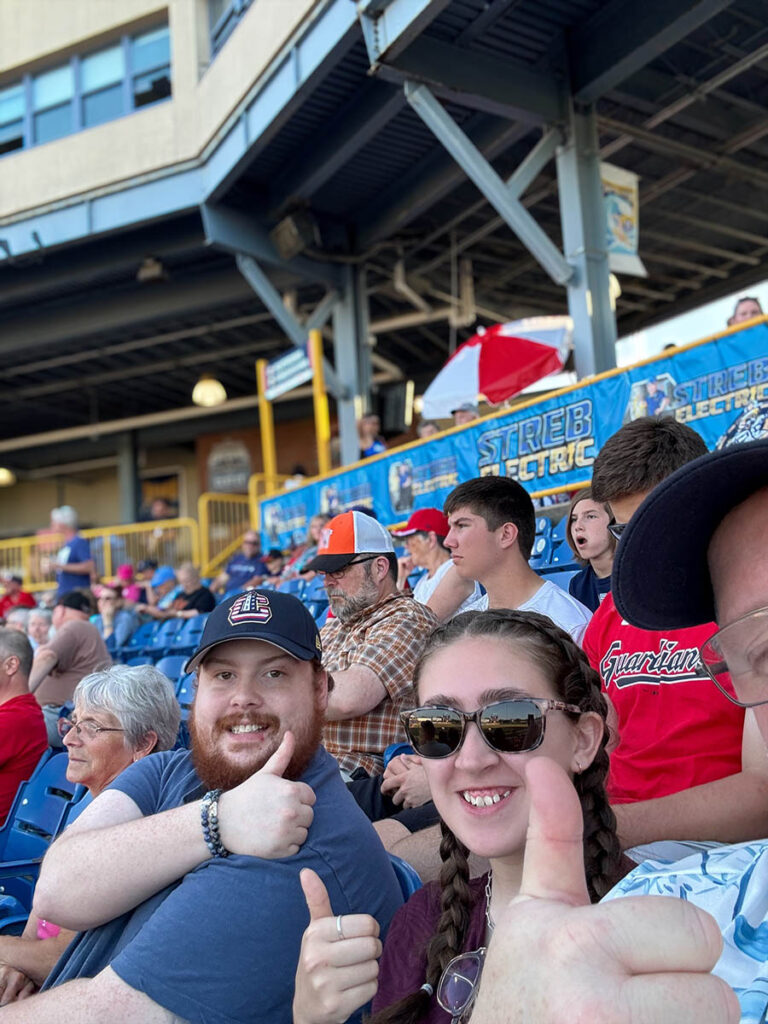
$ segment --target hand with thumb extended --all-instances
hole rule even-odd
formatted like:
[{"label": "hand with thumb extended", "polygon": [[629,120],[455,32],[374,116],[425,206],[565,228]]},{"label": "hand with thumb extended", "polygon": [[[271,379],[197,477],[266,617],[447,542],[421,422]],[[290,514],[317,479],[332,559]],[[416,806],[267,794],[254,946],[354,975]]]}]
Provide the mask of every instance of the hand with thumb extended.
[{"label": "hand with thumb extended", "polygon": [[372,916],[364,914],[334,916],[326,888],[320,877],[309,868],[300,872],[300,879],[311,921],[304,933],[296,976],[293,1009],[293,1024],[342,1024],[358,1009],[370,1001],[377,991],[378,961],[382,949],[378,923]]},{"label": "hand with thumb extended", "polygon": [[710,974],[723,945],[715,920],[689,902],[668,897],[642,896],[589,905],[584,874],[581,807],[573,784],[561,767],[546,757],[535,757],[525,767],[530,807],[521,890],[499,917],[487,956],[471,1024],[559,1024],[564,1020],[606,1024],[630,1020],[635,1024],[737,1024],[740,1015],[736,996],[726,983]]},{"label": "hand with thumb extended", "polygon": [[226,849],[233,853],[275,859],[294,855],[305,841],[314,816],[313,806],[316,799],[313,790],[305,783],[286,780],[283,776],[291,761],[296,746],[292,732],[286,732],[277,749],[262,768],[236,787],[222,794],[219,801],[219,829],[222,842]]}]

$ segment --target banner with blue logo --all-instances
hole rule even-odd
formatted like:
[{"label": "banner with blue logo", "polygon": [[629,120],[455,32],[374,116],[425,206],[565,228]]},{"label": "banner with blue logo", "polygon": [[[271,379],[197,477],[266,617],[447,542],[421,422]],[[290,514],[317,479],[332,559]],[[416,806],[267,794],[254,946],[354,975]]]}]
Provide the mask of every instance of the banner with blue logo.
[{"label": "banner with blue logo", "polygon": [[337,513],[357,505],[372,507],[383,524],[402,522],[415,508],[441,507],[448,493],[460,482],[483,474],[515,477],[532,494],[555,489],[566,491],[589,482],[593,462],[604,441],[626,422],[645,415],[672,416],[699,431],[710,449],[768,436],[768,320],[666,353],[629,368],[613,371],[544,398],[501,412],[427,440],[411,443],[262,502],[262,531],[265,545],[285,547],[304,533],[309,517],[318,512]]}]

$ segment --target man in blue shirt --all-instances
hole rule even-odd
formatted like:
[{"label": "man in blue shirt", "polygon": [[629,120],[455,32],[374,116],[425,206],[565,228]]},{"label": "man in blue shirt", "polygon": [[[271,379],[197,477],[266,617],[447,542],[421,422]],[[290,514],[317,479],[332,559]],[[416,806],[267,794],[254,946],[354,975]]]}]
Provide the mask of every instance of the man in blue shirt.
[{"label": "man in blue shirt", "polygon": [[339,913],[372,913],[384,931],[402,898],[385,851],[341,781],[335,761],[319,746],[329,681],[320,663],[321,645],[314,621],[299,601],[287,594],[254,590],[225,601],[211,613],[199,647],[185,669],[197,671],[198,688],[190,724],[193,750],[156,754],[131,767],[100,795],[50,851],[35,897],[41,916],[82,931],[49,977],[43,994],[9,1008],[9,1022],[63,1020],[74,1005],[79,1023],[115,1019],[124,1024],[168,1024],[180,1020],[213,1024],[290,1024],[294,976],[303,932],[309,919],[299,879],[300,868],[310,867],[321,876]]},{"label": "man in blue shirt", "polygon": [[51,510],[51,528],[63,536],[63,544],[51,563],[51,569],[55,572],[57,581],[57,598],[75,589],[89,589],[91,582],[91,577],[95,570],[95,564],[91,554],[89,541],[78,534],[78,518],[76,510],[72,506],[65,505]]},{"label": "man in blue shirt", "polygon": [[241,549],[227,564],[224,571],[217,576],[211,585],[211,590],[215,592],[236,591],[243,591],[249,586],[253,587],[259,585],[269,573],[261,554],[261,545],[259,533],[254,530],[247,530],[243,538]]}]

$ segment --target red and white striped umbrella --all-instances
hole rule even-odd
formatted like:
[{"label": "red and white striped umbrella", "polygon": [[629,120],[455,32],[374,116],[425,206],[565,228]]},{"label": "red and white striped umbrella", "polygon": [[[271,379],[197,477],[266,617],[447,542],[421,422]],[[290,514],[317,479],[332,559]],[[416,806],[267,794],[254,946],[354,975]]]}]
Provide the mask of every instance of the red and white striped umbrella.
[{"label": "red and white striped umbrella", "polygon": [[497,404],[519,393],[531,384],[548,375],[562,370],[572,343],[572,318],[551,316],[529,318],[480,330],[460,346],[424,392],[422,416],[426,419],[447,417],[462,404],[483,398],[491,404]]}]

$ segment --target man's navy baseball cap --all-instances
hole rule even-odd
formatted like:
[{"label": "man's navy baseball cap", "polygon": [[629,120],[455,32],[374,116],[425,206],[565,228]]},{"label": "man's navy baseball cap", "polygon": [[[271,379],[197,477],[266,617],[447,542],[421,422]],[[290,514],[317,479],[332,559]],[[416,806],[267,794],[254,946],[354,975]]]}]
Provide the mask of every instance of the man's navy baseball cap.
[{"label": "man's navy baseball cap", "polygon": [[230,640],[253,639],[267,642],[300,660],[321,659],[322,647],[318,630],[314,620],[304,605],[292,595],[270,590],[255,589],[237,595],[221,603],[210,613],[203,632],[200,645],[184,667],[185,673],[196,669],[211,649]]},{"label": "man's navy baseball cap", "polygon": [[716,613],[707,556],[708,548],[716,529],[727,514],[757,491],[768,486],[768,439],[742,444],[734,444],[689,462],[663,481],[651,492],[631,519],[618,544],[612,575],[612,594],[617,609],[626,620],[639,628],[654,630],[694,627],[714,620]]}]

